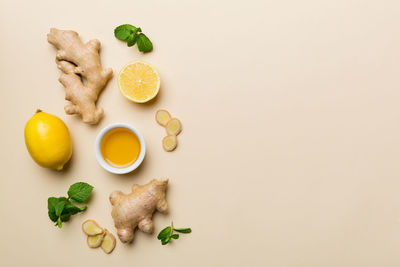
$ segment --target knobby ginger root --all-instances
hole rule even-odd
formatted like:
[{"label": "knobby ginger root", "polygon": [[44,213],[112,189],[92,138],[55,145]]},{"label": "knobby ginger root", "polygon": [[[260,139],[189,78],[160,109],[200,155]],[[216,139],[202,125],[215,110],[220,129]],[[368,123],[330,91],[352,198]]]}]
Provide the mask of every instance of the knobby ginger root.
[{"label": "knobby ginger root", "polygon": [[165,197],[168,180],[159,181],[154,179],[146,185],[133,185],[131,194],[125,194],[120,191],[113,191],[110,196],[110,201],[113,207],[111,215],[112,215],[119,239],[124,243],[133,241],[134,237],[134,232],[137,226],[142,231],[146,233],[152,233],[154,230],[154,226],[152,220],[153,213],[157,210],[164,213],[168,211],[168,205]]},{"label": "knobby ginger root", "polygon": [[89,236],[93,236],[98,235],[103,233],[104,231],[98,224],[96,221],[92,220],[85,220],[87,221],[83,222],[82,227],[83,232]]},{"label": "knobby ginger root", "polygon": [[165,127],[170,119],[171,119],[171,117],[168,111],[164,110],[161,109],[156,112],[156,120],[160,125]]},{"label": "knobby ginger root", "polygon": [[60,30],[52,28],[47,36],[48,42],[57,48],[56,61],[57,67],[63,72],[60,76],[59,81],[65,88],[66,94],[65,99],[70,101],[71,104],[66,105],[64,109],[67,114],[77,114],[81,115],[84,122],[91,124],[95,124],[99,121],[103,114],[103,109],[96,107],[96,102],[100,93],[112,76],[113,72],[110,68],[102,69],[99,53],[100,43],[97,39],[91,40],[86,43],[82,42],[77,32],[66,30]]},{"label": "knobby ginger root", "polygon": [[165,137],[164,137],[162,141],[163,149],[168,152],[173,151],[177,146],[177,137],[174,135],[169,135]]},{"label": "knobby ginger root", "polygon": [[105,230],[105,233],[103,241],[102,239],[101,247],[105,253],[109,254],[110,253],[113,251],[116,245],[116,240],[113,234],[112,234],[107,230]]},{"label": "knobby ginger root", "polygon": [[92,236],[88,236],[87,239],[87,243],[89,247],[93,248],[97,248],[102,244],[105,234],[106,233],[101,233],[103,234],[100,234]]}]

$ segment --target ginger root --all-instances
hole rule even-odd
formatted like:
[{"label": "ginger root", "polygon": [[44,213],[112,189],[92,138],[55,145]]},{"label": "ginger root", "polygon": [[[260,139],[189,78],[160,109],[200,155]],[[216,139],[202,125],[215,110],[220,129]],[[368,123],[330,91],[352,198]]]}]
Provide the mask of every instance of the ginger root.
[{"label": "ginger root", "polygon": [[56,61],[57,67],[63,72],[60,76],[59,81],[65,88],[66,94],[65,99],[70,101],[71,104],[66,105],[64,109],[67,114],[77,114],[81,115],[83,121],[90,124],[97,124],[103,114],[103,109],[95,107],[98,96],[112,76],[113,72],[111,68],[105,69],[102,68],[99,54],[100,43],[96,38],[86,43],[82,42],[77,32],[66,30],[60,30],[52,28],[47,36],[48,42],[57,48]]},{"label": "ginger root", "polygon": [[174,135],[169,135],[165,137],[164,137],[162,141],[163,149],[168,152],[173,151],[177,146],[177,137]]},{"label": "ginger root", "polygon": [[104,231],[99,225],[96,221],[92,220],[87,220],[83,222],[82,227],[83,232],[89,236],[94,236],[100,234],[102,234]]},{"label": "ginger root", "polygon": [[131,194],[125,194],[120,191],[113,191],[110,196],[110,201],[113,207],[111,215],[112,215],[119,239],[124,243],[133,241],[134,237],[134,232],[137,226],[142,231],[146,233],[152,233],[154,230],[154,226],[152,220],[153,213],[157,210],[164,213],[168,211],[168,205],[165,197],[168,180],[159,181],[154,179],[146,185],[133,185]]},{"label": "ginger root", "polygon": [[96,221],[92,220],[87,220],[82,223],[82,229],[85,234],[88,235],[87,240],[87,245],[92,248],[97,248],[101,246],[104,252],[108,254],[112,252],[114,249],[116,245],[116,240],[113,234],[111,233],[106,229],[101,228]]},{"label": "ginger root", "polygon": [[106,233],[101,233],[103,234],[100,234],[92,236],[88,236],[87,239],[87,243],[89,247],[93,248],[97,248],[102,244],[105,234]]},{"label": "ginger root", "polygon": [[110,253],[113,251],[116,245],[116,240],[113,234],[112,234],[107,230],[105,230],[105,233],[103,241],[102,239],[101,247],[105,253],[109,254]]},{"label": "ginger root", "polygon": [[169,120],[166,126],[166,131],[168,135],[175,135],[175,136],[179,134],[180,133],[182,129],[182,125],[179,119],[175,118],[173,118]]},{"label": "ginger root", "polygon": [[179,119],[175,118],[171,118],[171,116],[169,112],[165,110],[161,109],[156,112],[156,117],[155,115],[156,121],[157,123],[165,127],[167,134],[168,135],[163,138],[162,143],[163,149],[168,152],[174,151],[178,143],[177,139],[177,135],[182,131],[182,125]]},{"label": "ginger root", "polygon": [[171,119],[171,117],[168,111],[164,110],[161,109],[156,112],[156,120],[158,124],[165,127],[170,119]]}]

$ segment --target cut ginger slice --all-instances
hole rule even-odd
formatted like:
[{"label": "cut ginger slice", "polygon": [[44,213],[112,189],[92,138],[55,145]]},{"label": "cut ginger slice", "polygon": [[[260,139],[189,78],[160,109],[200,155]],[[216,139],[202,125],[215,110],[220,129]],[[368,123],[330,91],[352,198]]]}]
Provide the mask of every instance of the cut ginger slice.
[{"label": "cut ginger slice", "polygon": [[169,120],[166,126],[166,131],[168,135],[177,135],[181,132],[182,128],[182,125],[179,119],[175,118],[173,118]]},{"label": "cut ginger slice", "polygon": [[86,220],[82,225],[82,229],[84,233],[90,236],[93,236],[98,235],[103,233],[104,231],[98,224],[96,221],[92,220]]},{"label": "cut ginger slice", "polygon": [[116,240],[113,234],[111,233],[107,230],[105,230],[105,233],[103,241],[101,245],[101,247],[105,253],[109,254],[110,253],[113,251],[116,245]]},{"label": "cut ginger slice", "polygon": [[162,144],[165,151],[169,152],[174,150],[177,146],[177,137],[174,135],[169,135],[165,137],[164,137],[162,141]]},{"label": "cut ginger slice", "polygon": [[156,120],[158,124],[165,127],[169,121],[170,121],[171,117],[168,111],[160,109],[156,113]]},{"label": "cut ginger slice", "polygon": [[104,237],[104,233],[100,234],[92,236],[88,236],[87,239],[87,243],[89,247],[93,248],[97,248],[102,244]]}]

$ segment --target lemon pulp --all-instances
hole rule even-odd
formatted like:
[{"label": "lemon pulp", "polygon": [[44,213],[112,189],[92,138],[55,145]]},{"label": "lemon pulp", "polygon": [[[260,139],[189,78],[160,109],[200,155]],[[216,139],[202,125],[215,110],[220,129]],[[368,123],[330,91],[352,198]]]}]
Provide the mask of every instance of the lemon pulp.
[{"label": "lemon pulp", "polygon": [[137,61],[132,63],[127,64],[121,71],[118,77],[118,85],[121,93],[128,99],[135,102],[142,103],[146,102],[154,98],[158,93],[160,86],[160,78],[158,73],[154,67],[148,63],[141,61]]}]

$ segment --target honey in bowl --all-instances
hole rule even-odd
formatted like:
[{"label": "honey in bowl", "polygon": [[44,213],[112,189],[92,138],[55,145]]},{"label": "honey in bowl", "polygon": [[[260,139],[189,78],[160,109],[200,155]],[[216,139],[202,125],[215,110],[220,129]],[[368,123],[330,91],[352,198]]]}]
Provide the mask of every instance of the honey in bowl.
[{"label": "honey in bowl", "polygon": [[131,165],[138,159],[141,149],[140,142],[138,138],[134,132],[127,128],[120,127],[111,130],[105,134],[101,142],[100,148],[102,156],[107,163],[112,166],[118,168],[125,168]]}]

